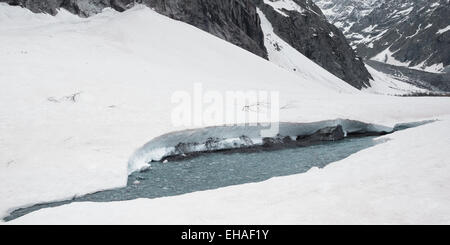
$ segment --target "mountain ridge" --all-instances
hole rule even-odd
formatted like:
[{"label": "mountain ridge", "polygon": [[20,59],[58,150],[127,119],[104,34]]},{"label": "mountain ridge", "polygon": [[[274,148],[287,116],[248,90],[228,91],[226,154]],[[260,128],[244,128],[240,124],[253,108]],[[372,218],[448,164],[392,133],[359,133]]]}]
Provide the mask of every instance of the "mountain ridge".
[{"label": "mountain ridge", "polygon": [[[445,28],[450,28],[450,7],[449,0],[383,0],[376,3],[368,2],[364,13],[360,12],[352,15],[343,15],[338,20],[337,25],[343,31],[351,44],[360,56],[367,60],[371,59],[391,65],[401,66],[424,71],[437,73],[447,71],[450,64],[450,56],[448,51],[450,47],[450,32]],[[335,18],[337,9],[351,9],[356,13],[355,0],[316,0],[317,4],[322,7],[329,20]],[[353,19],[353,15],[359,15],[357,19]],[[348,24],[339,24],[344,22]]]}]

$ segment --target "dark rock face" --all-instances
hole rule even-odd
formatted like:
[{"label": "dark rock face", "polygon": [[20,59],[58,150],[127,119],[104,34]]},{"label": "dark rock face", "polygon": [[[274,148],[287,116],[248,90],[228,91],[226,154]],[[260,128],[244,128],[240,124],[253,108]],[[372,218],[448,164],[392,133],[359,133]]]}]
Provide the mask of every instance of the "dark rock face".
[{"label": "dark rock face", "polygon": [[288,136],[284,137],[279,135],[279,136],[272,138],[263,138],[263,148],[269,148],[274,149],[282,147],[289,147],[296,146],[294,147],[303,146],[308,146],[316,144],[321,142],[332,141],[338,141],[344,139],[346,136],[342,126],[338,125],[336,126],[323,128],[309,135],[300,135],[296,137],[295,142]]},{"label": "dark rock face", "polygon": [[370,86],[369,80],[371,77],[361,60],[355,54],[340,31],[328,22],[318,7],[310,0],[291,0],[298,5],[312,11],[301,13],[290,10],[288,17],[282,15],[261,0],[0,0],[13,5],[18,5],[29,9],[34,12],[46,12],[54,15],[60,7],[83,17],[87,17],[99,13],[103,8],[110,7],[118,11],[123,11],[131,7],[136,3],[144,4],[152,8],[156,11],[171,18],[182,21],[197,27],[227,41],[243,48],[259,56],[267,59],[267,51],[264,45],[264,36],[260,24],[260,20],[256,10],[257,6],[262,10],[274,27],[275,33],[297,50],[330,72],[358,89]]},{"label": "dark rock face", "polygon": [[24,7],[36,13],[44,12],[49,13],[53,15],[56,14],[56,8],[61,5],[62,0],[50,0],[46,1],[32,0],[2,0],[4,1],[0,1],[1,2],[5,2],[11,5]]},{"label": "dark rock face", "polygon": [[340,30],[328,22],[318,7],[311,0],[292,0],[299,6],[306,11],[303,12],[283,10],[288,16],[284,16],[274,9],[272,6],[265,4],[263,0],[254,0],[258,6],[272,24],[275,33],[297,50],[333,74],[355,87],[359,89],[370,86],[369,80],[372,78],[361,59],[357,57],[355,53]]},{"label": "dark rock face", "polygon": [[16,5],[24,7],[36,13],[48,13],[54,15],[56,14],[59,8],[64,8],[73,13],[83,17],[87,17],[100,12],[104,8],[109,7],[113,8],[118,11],[123,11],[130,7],[134,2],[133,0],[1,0],[0,2],[5,2],[11,5]]},{"label": "dark rock face", "polygon": [[162,14],[181,21],[188,23],[245,49],[263,58],[267,58],[267,52],[264,44],[263,33],[260,27],[260,20],[256,12],[256,8],[251,1],[243,0],[191,0],[187,1],[183,0],[145,0],[146,4]]},{"label": "dark rock face", "polygon": [[263,142],[262,147],[265,149],[280,149],[288,147],[303,147],[312,145],[317,144],[322,142],[343,140],[346,136],[342,126],[338,125],[336,126],[323,128],[309,135],[301,135],[297,136],[295,140],[293,140],[288,136],[282,137],[284,136],[279,135],[273,138],[263,138]]},{"label": "dark rock face", "polygon": [[263,138],[263,144],[262,144],[264,148],[272,148],[283,147],[294,143],[290,137],[288,136],[283,137],[279,135],[277,137],[271,138]]},{"label": "dark rock face", "polygon": [[298,142],[304,142],[308,143],[326,141],[334,141],[341,140],[345,138],[345,134],[341,125],[339,125],[335,127],[329,127],[318,130],[318,131],[311,135],[305,136],[298,136],[296,140]]}]

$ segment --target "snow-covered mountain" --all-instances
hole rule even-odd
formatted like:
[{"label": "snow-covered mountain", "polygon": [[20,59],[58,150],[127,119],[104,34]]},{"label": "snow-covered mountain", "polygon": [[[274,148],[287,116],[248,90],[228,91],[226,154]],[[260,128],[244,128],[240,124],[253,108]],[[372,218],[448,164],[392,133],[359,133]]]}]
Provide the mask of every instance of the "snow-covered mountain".
[{"label": "snow-covered mountain", "polygon": [[[362,183],[370,187],[371,200],[383,200],[382,205],[389,201],[411,203],[415,196],[399,200],[390,197],[402,198],[413,188],[417,189],[417,180],[428,182],[421,186],[418,199],[439,200],[448,193],[440,179],[448,179],[445,153],[448,148],[448,136],[438,131],[448,132],[449,98],[405,98],[372,94],[357,90],[312,61],[282,40],[263,9],[254,9],[260,18],[264,46],[275,47],[267,51],[275,64],[186,23],[169,18],[143,5],[137,5],[122,13],[109,8],[89,18],[81,18],[63,9],[55,16],[33,13],[27,9],[0,3],[0,182],[0,216],[4,217],[14,209],[44,202],[69,199],[84,194],[126,185],[128,173],[148,165],[155,152],[140,151],[151,140],[173,136],[181,143],[190,142],[189,133],[177,138],[177,132],[190,129],[201,133],[204,127],[217,128],[226,124],[226,120],[195,125],[174,126],[172,116],[173,102],[172,97],[177,90],[190,94],[200,83],[206,91],[214,91],[220,95],[230,91],[251,91],[258,90],[279,92],[279,121],[289,125],[311,123],[316,128],[325,120],[332,126],[339,126],[343,119],[359,120],[378,130],[392,129],[397,123],[435,119],[444,120],[439,124],[407,134],[400,134],[400,140],[381,148],[354,163],[349,162],[346,168],[338,174],[318,190],[304,192],[320,194],[326,189],[327,197],[319,194],[317,198],[337,198],[351,212],[367,205],[348,207],[349,193],[355,193],[352,188],[348,194],[337,197],[331,195],[338,193],[328,183],[340,186],[344,179],[345,186],[355,187]],[[374,76],[374,83],[383,89],[410,88],[407,84],[386,80],[381,76]],[[279,185],[271,185],[273,189],[259,189],[259,197],[264,196],[264,203],[277,203],[277,195],[261,195],[262,191],[279,194]],[[239,200],[235,210],[254,210],[253,202]],[[240,109],[247,104],[239,104],[237,114],[263,115],[265,111],[245,111]],[[288,193],[305,187],[299,181],[282,190]],[[228,139],[223,130],[213,131],[210,137]],[[70,212],[78,222],[88,212]],[[288,220],[291,214],[273,222],[300,222],[297,218]],[[287,204],[292,208],[301,199],[299,194]],[[120,215],[143,209],[129,206]],[[409,205],[406,214],[417,213],[417,206]],[[409,153],[417,150],[425,153],[417,159]],[[278,214],[279,210],[267,205],[268,211],[264,213]],[[390,209],[388,217],[399,217],[398,211]],[[399,219],[415,222],[414,216],[406,215]],[[366,196],[357,194],[354,203],[360,203]],[[449,209],[448,201],[442,201],[442,211]],[[398,178],[401,183],[394,182],[394,186],[399,188],[392,192],[392,180]],[[286,69],[291,65],[298,67],[297,73]],[[348,127],[348,132],[358,132],[359,127]],[[372,156],[382,156],[380,166]],[[197,212],[175,214],[180,218]],[[440,221],[425,213],[427,220]],[[232,131],[234,135],[241,135],[247,131]],[[432,165],[423,163],[429,158],[433,158]],[[352,172],[356,165],[363,174]],[[441,217],[442,213],[433,207],[433,211]],[[147,213],[141,211],[140,216],[148,218]],[[288,16],[293,13],[277,9]],[[362,218],[365,214],[357,214],[355,219]],[[439,148],[429,142],[438,142]],[[429,197],[430,192],[440,194]],[[426,131],[431,129],[431,139]],[[45,218],[40,222],[53,221]],[[245,199],[249,195],[239,195]]]},{"label": "snow-covered mountain", "polygon": [[450,5],[448,0],[416,0],[412,1],[389,1],[377,8],[369,15],[361,20],[359,24],[353,26],[351,32],[362,34],[362,40],[352,42],[357,47],[358,53],[367,58],[398,66],[402,66],[432,72],[443,72],[450,64],[450,31]]},{"label": "snow-covered mountain", "polygon": [[338,29],[328,23],[316,5],[310,0],[227,0],[210,0],[206,1],[198,0],[183,1],[173,0],[142,0],[138,1],[128,0],[116,0],[112,1],[96,0],[72,0],[64,1],[42,0],[0,0],[2,2],[25,7],[36,13],[45,12],[55,15],[59,9],[65,9],[72,13],[85,17],[100,13],[104,8],[109,7],[119,11],[123,11],[131,7],[136,3],[141,3],[168,17],[188,23],[245,49],[264,58],[268,58],[267,48],[260,23],[260,18],[257,12],[257,5],[274,27],[275,33],[292,47],[330,72],[358,89],[370,86],[370,75],[361,60],[357,58],[354,52]]},{"label": "snow-covered mountain", "polygon": [[349,31],[352,26],[360,21],[360,19],[371,13],[373,9],[380,5],[382,1],[378,0],[363,0],[365,1],[357,0],[314,0],[315,4],[320,7],[323,13],[331,23],[342,30],[344,34],[348,34]]},{"label": "snow-covered mountain", "polygon": [[[366,59],[370,59],[393,65],[406,67],[431,72],[443,72],[450,64],[450,55],[448,51],[450,47],[450,5],[448,0],[397,0],[363,1],[319,0],[316,3],[323,8],[325,13],[331,22],[341,28],[359,55]],[[342,14],[337,14],[343,10]]]}]

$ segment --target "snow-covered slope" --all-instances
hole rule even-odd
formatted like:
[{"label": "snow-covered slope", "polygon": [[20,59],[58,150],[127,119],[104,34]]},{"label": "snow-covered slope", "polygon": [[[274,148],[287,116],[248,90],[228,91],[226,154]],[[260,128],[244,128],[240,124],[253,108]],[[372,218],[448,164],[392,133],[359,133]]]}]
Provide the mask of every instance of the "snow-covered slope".
[{"label": "snow-covered slope", "polygon": [[[56,17],[43,14],[33,14],[27,10],[0,4],[0,110],[0,212],[1,217],[15,208],[41,202],[64,199],[94,191],[126,185],[128,161],[136,150],[155,137],[174,131],[190,128],[186,126],[174,127],[170,116],[174,105],[171,100],[174,90],[192,92],[195,83],[201,83],[204,89],[221,92],[259,90],[280,92],[280,122],[311,122],[328,119],[345,118],[392,126],[395,122],[435,118],[450,113],[450,98],[398,98],[372,95],[358,91],[296,55],[303,62],[296,75],[244,50],[191,26],[160,15],[150,9],[139,6],[123,13],[106,9],[103,13],[84,20],[62,10]],[[201,127],[224,124],[205,124]]]},{"label": "snow-covered slope", "polygon": [[430,90],[423,89],[401,80],[397,77],[392,76],[379,71],[366,64],[366,68],[367,67],[374,80],[370,83],[373,85],[369,88],[364,89],[364,91],[373,93],[377,94],[392,95],[396,96],[401,95],[406,95],[414,93],[425,93]]},{"label": "snow-covered slope", "polygon": [[[295,73],[305,79],[312,79],[320,81],[328,81],[329,88],[337,88],[336,85],[344,85],[341,89],[345,89],[345,87],[344,82],[328,72],[324,72],[322,68],[307,58],[287,43],[275,33],[271,24],[262,11],[258,9],[258,14],[261,20],[261,24],[264,35],[265,36],[264,41],[268,54],[268,59],[272,62],[287,70]],[[418,88],[412,85],[390,76],[382,73],[366,65],[367,68],[372,76],[373,80],[370,81],[371,87],[362,89],[365,91],[378,94],[393,95],[400,95],[409,94],[413,92],[425,92],[426,90]],[[286,6],[282,5],[284,8],[288,8]]]},{"label": "snow-covered slope", "polygon": [[268,53],[268,59],[272,62],[287,70],[292,72],[307,80],[321,81],[321,84],[333,89],[337,89],[345,91],[349,90],[348,84],[344,83],[343,81],[327,71],[306,57],[287,43],[276,34],[275,34],[271,24],[261,10],[257,9],[258,14],[261,20],[261,26],[265,37],[264,39],[264,43]]},{"label": "snow-covered slope", "polygon": [[[302,54],[330,72],[353,86],[359,89],[370,87],[370,81],[371,77],[362,61],[351,47],[345,37],[338,28],[329,23],[318,7],[312,1],[308,0],[252,0],[258,4],[256,6],[260,11],[259,17],[263,12],[265,21],[263,28],[269,23],[270,25],[270,32],[276,33],[277,37]],[[287,53],[280,50],[279,46],[276,51],[282,51],[276,56],[281,56]],[[266,37],[266,49],[272,49],[273,55],[273,47],[267,47],[267,34]],[[293,58],[288,54],[286,59]]]},{"label": "snow-covered slope", "polygon": [[450,224],[450,184],[449,180],[450,166],[448,155],[448,148],[435,146],[450,146],[450,117],[442,121],[383,137],[387,142],[354,154],[348,158],[332,164],[322,169],[314,168],[304,174],[275,178],[259,183],[234,186],[214,190],[192,193],[180,196],[155,199],[141,199],[130,201],[107,203],[77,203],[50,209],[44,209],[15,220],[12,224],[242,224],[446,224]]},{"label": "snow-covered slope", "polygon": [[[185,22],[262,57],[267,59],[267,52],[264,46],[264,39],[260,25],[260,20],[256,12],[258,6],[265,13],[272,24],[276,33],[297,50],[330,72],[358,89],[369,86],[369,80],[370,76],[360,59],[355,59],[355,53],[351,48],[342,34],[332,25],[328,23],[318,7],[310,0],[226,0],[192,0],[188,1],[170,0],[159,1],[147,0],[145,1],[138,1],[157,12],[173,19]],[[88,17],[98,14],[105,8],[111,8],[121,12],[133,7],[137,1],[129,0],[116,0],[112,1],[98,0],[74,0],[66,1],[44,0],[35,1],[23,0],[0,0],[7,3],[24,7],[35,13],[47,13],[55,15],[61,8],[81,17]],[[337,33],[333,39],[327,35],[331,32]],[[295,10],[287,15],[284,11]]]}]

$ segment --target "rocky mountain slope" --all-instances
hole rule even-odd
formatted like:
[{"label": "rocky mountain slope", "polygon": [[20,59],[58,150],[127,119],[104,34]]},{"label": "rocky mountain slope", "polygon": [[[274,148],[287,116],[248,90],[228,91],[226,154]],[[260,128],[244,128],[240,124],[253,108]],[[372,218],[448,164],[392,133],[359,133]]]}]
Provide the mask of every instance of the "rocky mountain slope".
[{"label": "rocky mountain slope", "polygon": [[348,44],[346,38],[338,28],[326,21],[326,17],[322,13],[320,9],[310,0],[278,1],[264,0],[255,0],[259,9],[262,11],[272,25],[275,33],[290,45],[338,77],[346,81],[359,89],[370,86],[369,80],[371,77],[364,65],[361,59],[357,57],[355,53]]},{"label": "rocky mountain slope", "polygon": [[168,0],[52,0],[0,0],[11,5],[18,5],[29,9],[34,12],[45,12],[55,15],[60,7],[85,18],[101,12],[106,6],[122,12],[138,3],[145,4],[160,13],[170,17],[190,24],[241,47],[257,55],[267,59],[267,49],[264,45],[264,37],[257,12],[257,7],[261,9],[273,25],[275,33],[297,50],[333,74],[355,87],[359,89],[370,86],[370,75],[362,62],[351,48],[340,31],[328,22],[318,7],[310,0],[231,0],[227,1],[219,0],[194,0],[188,1]]},{"label": "rocky mountain slope", "polygon": [[363,0],[365,1],[357,0],[315,0],[316,5],[320,8],[329,21],[344,32],[344,34],[348,34],[349,30],[354,24],[359,22],[361,18],[371,13],[373,9],[380,5],[382,1],[378,0]]},{"label": "rocky mountain slope", "polygon": [[[332,20],[336,18],[336,9],[351,9],[353,14],[342,14],[336,21],[337,25],[344,31],[351,44],[363,58],[370,59],[392,65],[406,67],[431,72],[442,72],[447,70],[450,63],[450,23],[450,5],[449,0],[383,0],[371,5],[371,1],[358,1],[365,3],[367,8],[358,9],[356,1],[334,0],[318,0],[317,4],[323,7],[328,18]],[[355,19],[354,16],[361,16]]]}]

